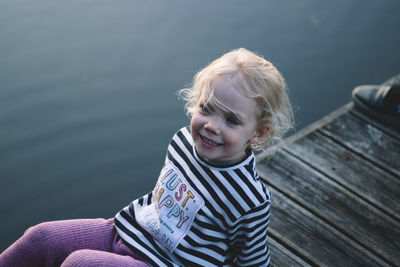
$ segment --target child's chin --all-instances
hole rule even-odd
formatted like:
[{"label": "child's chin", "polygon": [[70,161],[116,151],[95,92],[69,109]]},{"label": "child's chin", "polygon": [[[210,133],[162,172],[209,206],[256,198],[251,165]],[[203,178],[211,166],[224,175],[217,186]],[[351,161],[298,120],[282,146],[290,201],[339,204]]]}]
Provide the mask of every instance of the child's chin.
[{"label": "child's chin", "polygon": [[201,150],[197,150],[199,156],[204,160],[210,163],[214,163],[216,161],[214,156],[213,158],[209,153],[206,153],[200,149]]}]

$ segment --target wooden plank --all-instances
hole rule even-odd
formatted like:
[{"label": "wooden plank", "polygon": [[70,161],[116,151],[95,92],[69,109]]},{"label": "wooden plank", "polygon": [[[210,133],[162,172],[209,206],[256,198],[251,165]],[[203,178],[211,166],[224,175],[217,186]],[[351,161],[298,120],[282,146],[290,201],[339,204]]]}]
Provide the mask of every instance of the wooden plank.
[{"label": "wooden plank", "polygon": [[374,266],[389,266],[384,262],[358,244],[309,212],[294,202],[287,198],[273,187],[270,190],[273,197],[271,219],[270,226],[270,230],[279,233],[281,233],[301,251],[305,251],[320,262],[317,266],[359,266],[363,265]]},{"label": "wooden plank", "polygon": [[356,109],[350,109],[350,114],[359,118],[364,121],[365,121],[365,123],[373,125],[374,127],[396,139],[400,142],[400,128],[396,128],[389,125],[385,124],[380,121],[374,119],[361,112]]},{"label": "wooden plank", "polygon": [[[312,266],[324,266],[323,262],[320,261],[308,253],[308,251],[304,249],[304,247],[298,245],[288,239],[285,233],[280,233],[276,231],[274,227],[269,227],[269,236],[278,241],[276,242],[287,248],[292,252],[297,255],[306,262]],[[285,262],[285,259],[282,259],[282,262]]]},{"label": "wooden plank", "polygon": [[400,180],[379,168],[370,162],[363,160],[363,158],[338,144],[331,139],[317,132],[313,132],[293,143],[286,146],[285,150],[289,152],[321,172],[330,177],[343,186],[360,197],[371,203],[400,222]]},{"label": "wooden plank", "polygon": [[379,167],[387,170],[393,173],[395,176],[400,177],[400,166],[399,162],[400,156],[400,142],[389,135],[381,131],[370,124],[364,122],[358,118],[347,113],[340,116],[332,122],[321,127],[320,131],[335,140],[342,143],[349,148],[353,150],[371,161],[376,163]]},{"label": "wooden plank", "polygon": [[288,249],[280,244],[280,243],[270,236],[268,242],[270,250],[271,262],[271,266],[280,266],[278,267],[285,266],[312,266],[303,260],[295,255]]},{"label": "wooden plank", "polygon": [[260,174],[271,187],[277,188],[296,201],[308,209],[345,235],[358,242],[378,257],[383,257],[386,261],[391,263],[400,262],[400,255],[398,252],[400,249],[400,223],[392,219],[373,207],[344,188],[285,152],[278,152],[267,167],[267,161],[259,161],[258,168]]}]

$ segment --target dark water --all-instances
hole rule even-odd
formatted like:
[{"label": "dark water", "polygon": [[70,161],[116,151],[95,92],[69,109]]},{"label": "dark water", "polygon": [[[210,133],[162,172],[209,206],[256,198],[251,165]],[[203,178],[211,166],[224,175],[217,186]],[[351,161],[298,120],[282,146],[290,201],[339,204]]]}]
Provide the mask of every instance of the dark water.
[{"label": "dark water", "polygon": [[111,217],[124,205],[152,189],[163,161],[167,143],[175,130],[189,122],[183,112],[183,103],[177,100],[175,92],[189,84],[196,71],[208,62],[233,48],[245,47],[261,54],[274,63],[286,78],[296,113],[298,130],[349,101],[352,88],[358,84],[379,83],[400,72],[400,0],[348,0],[328,1],[304,0],[240,1],[236,0],[200,1],[173,0],[169,1],[76,0],[62,1],[45,0],[41,1],[1,0],[0,5],[0,137],[0,250],[4,249],[29,226],[42,221],[68,218]]}]

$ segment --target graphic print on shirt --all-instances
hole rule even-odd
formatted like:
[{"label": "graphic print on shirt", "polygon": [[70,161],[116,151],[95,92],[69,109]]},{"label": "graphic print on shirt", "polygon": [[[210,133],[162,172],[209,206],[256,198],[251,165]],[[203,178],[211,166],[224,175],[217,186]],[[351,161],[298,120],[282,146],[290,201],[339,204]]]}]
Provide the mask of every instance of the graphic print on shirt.
[{"label": "graphic print on shirt", "polygon": [[194,218],[202,206],[204,206],[204,201],[200,195],[192,188],[180,171],[174,165],[171,161],[167,160],[161,172],[158,180],[156,186],[153,191],[153,200],[151,205],[145,206],[138,206],[137,220],[141,226],[153,236],[157,240],[169,249],[170,252],[173,252],[180,242],[187,234],[193,222]]}]

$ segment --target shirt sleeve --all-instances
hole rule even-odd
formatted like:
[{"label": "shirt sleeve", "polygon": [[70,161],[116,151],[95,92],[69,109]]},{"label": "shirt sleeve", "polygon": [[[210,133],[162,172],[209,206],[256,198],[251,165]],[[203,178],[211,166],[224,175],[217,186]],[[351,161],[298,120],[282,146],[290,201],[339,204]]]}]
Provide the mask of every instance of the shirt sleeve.
[{"label": "shirt sleeve", "polygon": [[270,214],[270,202],[268,199],[267,201],[251,210],[243,216],[235,227],[234,242],[233,246],[236,248],[237,254],[235,261],[235,265],[240,266],[269,266],[270,262],[270,255],[267,241],[268,237],[268,229]]}]

